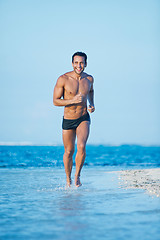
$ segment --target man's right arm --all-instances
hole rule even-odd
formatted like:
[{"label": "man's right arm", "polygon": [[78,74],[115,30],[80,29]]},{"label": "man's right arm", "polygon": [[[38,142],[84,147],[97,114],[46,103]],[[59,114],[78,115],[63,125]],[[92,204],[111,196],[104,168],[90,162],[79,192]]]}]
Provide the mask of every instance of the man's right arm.
[{"label": "man's right arm", "polygon": [[83,96],[80,94],[78,94],[71,99],[61,99],[61,98],[63,95],[64,94],[65,80],[61,75],[58,79],[54,89],[53,98],[53,104],[56,106],[67,106],[75,104],[81,103],[83,99]]}]

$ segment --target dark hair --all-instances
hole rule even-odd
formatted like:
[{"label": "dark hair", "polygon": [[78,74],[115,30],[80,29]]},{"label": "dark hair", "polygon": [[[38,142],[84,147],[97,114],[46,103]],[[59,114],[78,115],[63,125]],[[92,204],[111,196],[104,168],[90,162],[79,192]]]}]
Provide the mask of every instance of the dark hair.
[{"label": "dark hair", "polygon": [[87,62],[87,55],[83,52],[77,52],[73,54],[72,59],[72,64],[74,60],[75,55],[76,56],[79,56],[84,57],[85,63]]}]

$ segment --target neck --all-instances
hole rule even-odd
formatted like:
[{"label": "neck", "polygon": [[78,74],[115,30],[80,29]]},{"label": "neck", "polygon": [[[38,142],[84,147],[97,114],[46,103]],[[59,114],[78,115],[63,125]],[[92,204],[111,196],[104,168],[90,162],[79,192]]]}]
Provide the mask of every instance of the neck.
[{"label": "neck", "polygon": [[77,73],[73,71],[73,77],[78,80],[81,79],[82,75],[82,72],[81,74],[77,74]]}]

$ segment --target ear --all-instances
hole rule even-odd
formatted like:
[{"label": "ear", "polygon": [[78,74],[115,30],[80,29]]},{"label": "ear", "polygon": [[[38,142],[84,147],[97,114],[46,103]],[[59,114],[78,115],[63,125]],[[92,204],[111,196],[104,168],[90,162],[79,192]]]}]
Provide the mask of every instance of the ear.
[{"label": "ear", "polygon": [[87,61],[85,64],[85,67],[87,67]]}]

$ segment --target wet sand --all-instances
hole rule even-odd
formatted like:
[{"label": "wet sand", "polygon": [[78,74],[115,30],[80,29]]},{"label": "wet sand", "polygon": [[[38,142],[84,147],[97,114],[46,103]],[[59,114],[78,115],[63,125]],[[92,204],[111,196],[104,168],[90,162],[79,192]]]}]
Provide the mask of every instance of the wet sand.
[{"label": "wet sand", "polygon": [[144,189],[148,194],[155,195],[158,197],[160,197],[160,168],[155,168],[157,169],[146,169],[134,170],[130,170],[118,171],[120,181],[121,180],[122,180],[121,184],[124,184],[126,188],[135,189],[135,188],[140,189]]}]

